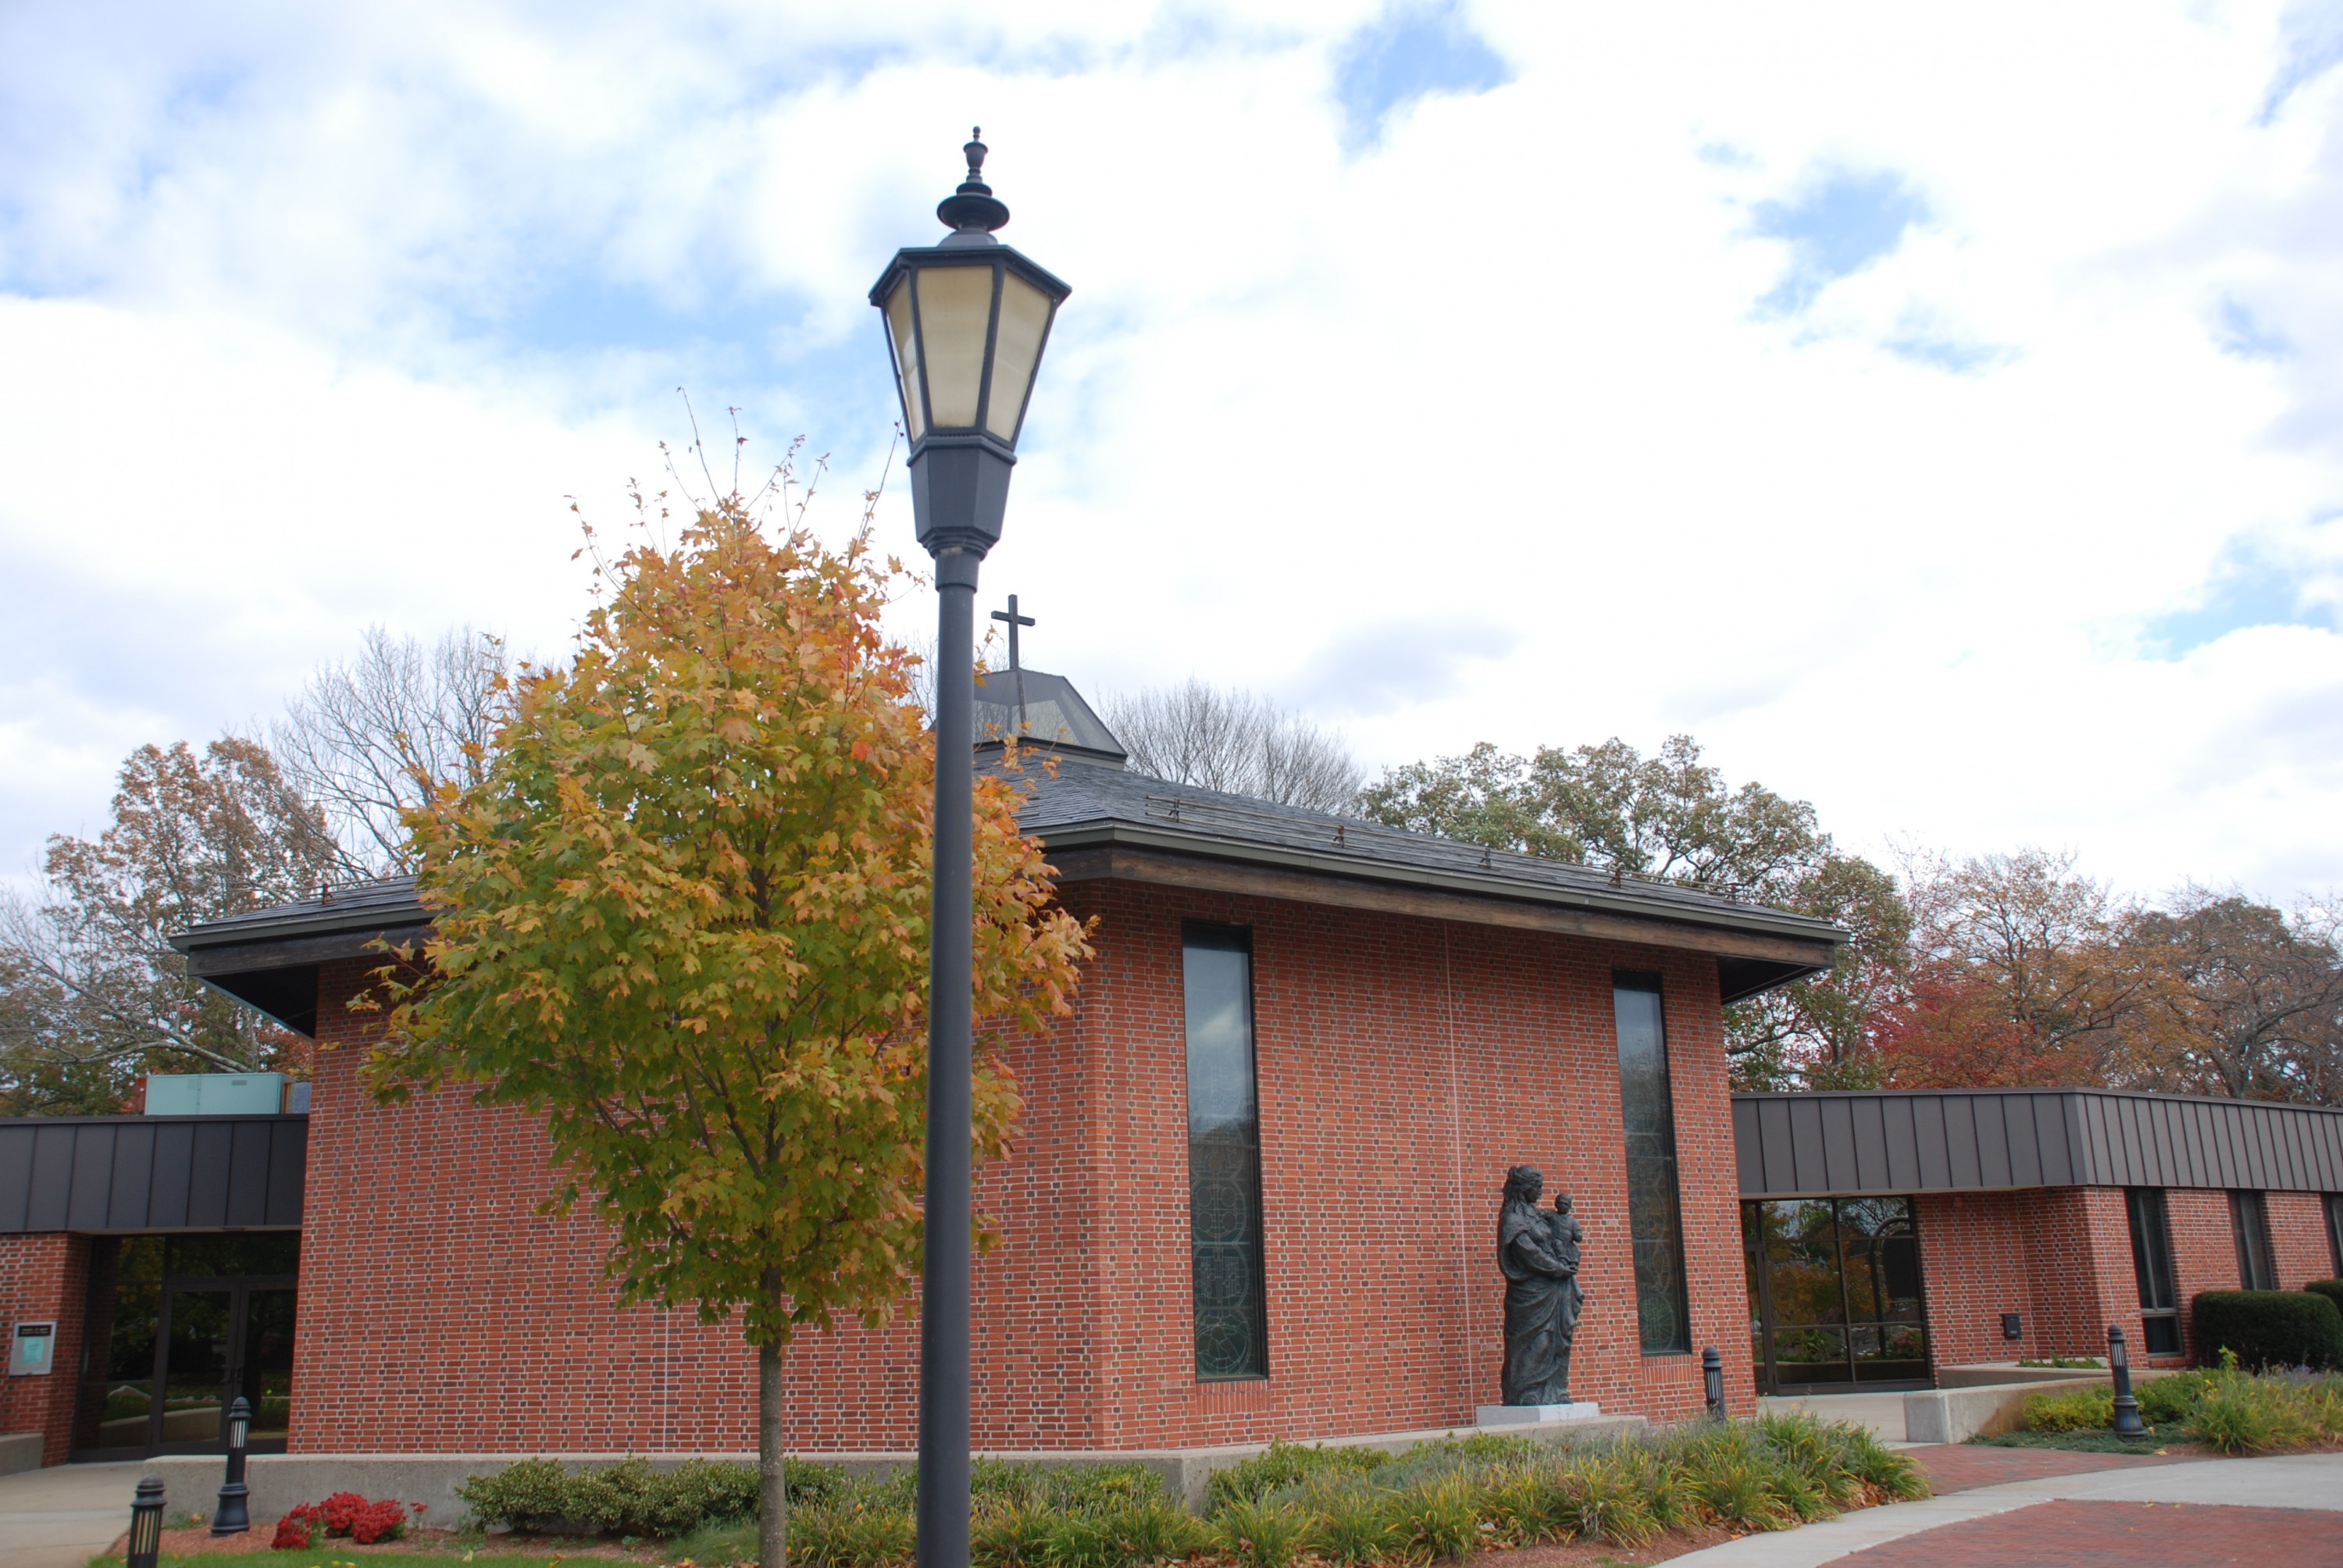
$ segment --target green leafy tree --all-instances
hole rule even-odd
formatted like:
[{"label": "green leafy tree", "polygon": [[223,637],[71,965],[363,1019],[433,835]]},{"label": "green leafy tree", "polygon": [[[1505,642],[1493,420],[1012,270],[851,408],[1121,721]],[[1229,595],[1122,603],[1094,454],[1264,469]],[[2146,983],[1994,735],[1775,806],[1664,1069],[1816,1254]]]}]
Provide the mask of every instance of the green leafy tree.
[{"label": "green leafy tree", "polygon": [[230,736],[196,751],[187,744],[141,747],[123,763],[107,827],[94,839],[51,838],[37,893],[0,898],[0,1102],[15,1112],[101,1113],[117,1111],[142,1071],[243,1071],[273,1067],[306,1071],[305,1041],[195,980],[166,939],[189,926],[311,895],[334,874],[338,859],[323,815],[287,781],[266,747]]},{"label": "green leafy tree", "polygon": [[[905,1295],[920,1251],[933,749],[912,693],[912,657],[883,638],[879,618],[898,568],[873,562],[864,532],[835,553],[799,529],[775,542],[737,497],[700,511],[672,548],[640,543],[609,568],[610,600],[590,615],[567,668],[525,670],[476,782],[445,782],[407,819],[435,929],[417,979],[389,979],[391,1016],[369,1070],[379,1092],[395,1099],[420,1084],[469,1084],[478,1099],[541,1114],[564,1185],[556,1206],[585,1202],[610,1229],[606,1265],[623,1302],[695,1305],[703,1322],[739,1318],[759,1357],[763,1563],[784,1562],[783,1351],[794,1333],[850,1315],[875,1326]],[[990,1040],[1068,1010],[1085,931],[1060,909],[1038,843],[1019,832],[1014,781],[989,775],[978,780],[975,833],[977,1017],[976,1141],[980,1159],[1003,1151],[1019,1109],[1018,1088]]]},{"label": "green leafy tree", "polygon": [[1814,808],[1751,782],[1733,789],[1689,736],[1677,735],[1649,758],[1618,739],[1570,749],[1545,747],[1526,757],[1483,743],[1463,755],[1393,769],[1361,793],[1364,814],[1391,825],[1703,890],[1835,921],[1852,935],[1830,973],[1792,983],[1727,1010],[1728,1043],[1736,1085],[1779,1088],[1794,1081],[1850,1088],[1877,1081],[1872,1039],[1880,1012],[1900,987],[1912,919],[1892,876],[1860,858],[1842,853],[1821,829]]}]

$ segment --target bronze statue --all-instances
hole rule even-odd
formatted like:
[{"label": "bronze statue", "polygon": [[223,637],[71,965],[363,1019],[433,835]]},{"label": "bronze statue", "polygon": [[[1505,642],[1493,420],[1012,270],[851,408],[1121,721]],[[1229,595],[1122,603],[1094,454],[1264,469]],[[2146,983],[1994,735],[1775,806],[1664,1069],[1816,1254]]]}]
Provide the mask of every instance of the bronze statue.
[{"label": "bronze statue", "polygon": [[1567,1194],[1557,1194],[1553,1213],[1541,1213],[1535,1206],[1543,1191],[1543,1175],[1534,1168],[1517,1165],[1507,1172],[1498,1232],[1498,1264],[1507,1282],[1503,1397],[1505,1405],[1569,1404],[1568,1375],[1571,1349],[1585,1295],[1576,1280],[1583,1233]]}]

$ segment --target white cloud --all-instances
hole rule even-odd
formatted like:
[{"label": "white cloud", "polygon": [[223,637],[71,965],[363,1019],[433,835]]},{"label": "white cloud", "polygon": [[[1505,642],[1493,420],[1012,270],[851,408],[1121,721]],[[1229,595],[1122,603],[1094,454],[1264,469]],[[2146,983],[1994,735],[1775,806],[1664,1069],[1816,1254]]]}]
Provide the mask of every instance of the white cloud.
[{"label": "white cloud", "polygon": [[[2247,554],[2334,577],[2343,345],[2343,71],[2303,75],[2302,25],[2269,6],[1687,9],[1561,9],[1524,1],[1463,12],[1512,73],[1502,86],[1416,97],[1347,151],[1333,72],[1373,5],[1214,12],[1034,6],[972,33],[960,7],[584,10],[239,11],[206,28],[4,25],[15,157],[0,156],[1,442],[0,552],[73,627],[14,642],[0,703],[0,851],[102,811],[106,764],[135,739],[196,736],[258,712],[372,619],[423,632],[467,618],[553,644],[582,606],[561,495],[614,496],[681,427],[671,388],[688,382],[704,412],[741,403],[766,454],[799,428],[839,457],[840,495],[876,468],[888,416],[883,362],[863,292],[894,244],[924,240],[966,123],[984,122],[1013,241],[1074,284],[1028,433],[1008,537],[986,577],[1041,617],[1030,657],[1096,689],[1195,673],[1334,705],[1373,759],[1694,729],[1729,772],[1814,798],[1842,836],[1873,847],[1896,832],[1961,849],[2050,841],[2138,889],[2236,878],[2275,896],[2343,880],[2332,705],[2343,671],[2330,625],[2244,626],[2177,651],[2155,631]],[[1898,245],[1773,318],[1758,308],[1792,258],[1752,217],[1834,169],[1890,176],[1922,204]],[[2286,352],[2238,354],[2229,299]],[[883,516],[909,548],[900,494]]]}]

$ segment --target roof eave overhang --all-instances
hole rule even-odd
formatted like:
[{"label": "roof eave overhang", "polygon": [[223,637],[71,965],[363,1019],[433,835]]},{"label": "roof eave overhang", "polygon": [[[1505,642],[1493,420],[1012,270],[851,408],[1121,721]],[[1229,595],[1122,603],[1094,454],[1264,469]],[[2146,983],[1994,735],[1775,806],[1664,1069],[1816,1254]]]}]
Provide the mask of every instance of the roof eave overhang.
[{"label": "roof eave overhang", "polygon": [[1041,837],[1061,881],[1115,879],[1258,892],[1305,901],[1382,909],[1480,923],[1542,930],[1709,952],[1734,965],[1723,1000],[1732,1001],[1831,967],[1846,933],[1825,922],[1755,907],[1721,905],[1713,911],[1619,894],[1527,882],[1497,874],[1475,876],[1102,819],[1041,829]]}]

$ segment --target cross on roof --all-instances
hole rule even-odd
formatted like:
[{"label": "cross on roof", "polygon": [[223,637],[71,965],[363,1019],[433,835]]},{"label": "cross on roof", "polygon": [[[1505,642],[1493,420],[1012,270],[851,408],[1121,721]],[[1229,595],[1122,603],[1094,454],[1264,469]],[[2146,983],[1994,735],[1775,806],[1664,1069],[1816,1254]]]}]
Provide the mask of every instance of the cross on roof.
[{"label": "cross on roof", "polygon": [[1009,628],[1008,639],[1010,668],[1013,672],[1021,668],[1019,636],[1019,628],[1037,625],[1033,618],[1020,615],[1018,595],[1011,594],[1008,598],[1008,608],[1005,612],[997,610],[990,613],[991,619],[1007,623]]}]

